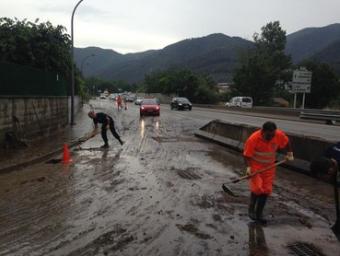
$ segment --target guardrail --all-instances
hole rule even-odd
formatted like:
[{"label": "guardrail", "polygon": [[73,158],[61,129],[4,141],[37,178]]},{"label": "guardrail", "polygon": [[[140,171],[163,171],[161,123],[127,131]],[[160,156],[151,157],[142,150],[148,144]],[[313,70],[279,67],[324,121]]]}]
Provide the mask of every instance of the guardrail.
[{"label": "guardrail", "polygon": [[232,111],[257,113],[272,114],[283,115],[299,117],[300,109],[285,108],[277,107],[268,107],[256,106],[252,108],[229,107],[227,107],[223,105],[219,105],[199,104],[193,104],[194,107],[198,107],[215,109]]},{"label": "guardrail", "polygon": [[228,107],[221,105],[197,104],[193,104],[194,107],[198,107],[216,109],[232,111],[258,113],[281,115],[300,117],[302,119],[319,120],[323,121],[324,120],[330,122],[329,120],[334,121],[340,121],[340,111],[321,110],[315,109],[295,109],[291,108],[273,107],[256,106],[252,108]]},{"label": "guardrail", "polygon": [[330,125],[334,124],[338,121],[340,121],[340,112],[332,111],[325,111],[307,110],[303,110],[305,111],[301,111],[299,117],[302,119],[316,120],[323,121]]}]

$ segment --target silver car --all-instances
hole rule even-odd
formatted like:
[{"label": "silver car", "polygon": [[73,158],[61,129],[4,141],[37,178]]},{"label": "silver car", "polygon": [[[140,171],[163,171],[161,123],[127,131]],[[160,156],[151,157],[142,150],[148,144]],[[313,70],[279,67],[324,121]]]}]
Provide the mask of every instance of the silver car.
[{"label": "silver car", "polygon": [[135,105],[141,105],[141,103],[143,99],[141,98],[137,98],[135,101]]}]

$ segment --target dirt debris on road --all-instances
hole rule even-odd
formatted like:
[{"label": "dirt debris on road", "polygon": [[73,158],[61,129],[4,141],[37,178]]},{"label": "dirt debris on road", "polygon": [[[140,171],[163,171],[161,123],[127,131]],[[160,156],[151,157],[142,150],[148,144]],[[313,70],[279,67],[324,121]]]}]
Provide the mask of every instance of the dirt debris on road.
[{"label": "dirt debris on road", "polygon": [[[103,109],[114,117],[116,125],[126,143],[121,147],[111,137],[110,150],[93,150],[103,143],[99,136],[84,143],[80,149],[73,151],[73,164],[69,165],[40,163],[20,171],[0,175],[0,255],[172,255],[290,255],[290,245],[297,243],[309,243],[326,256],[339,255],[340,245],[329,228],[334,212],[332,205],[331,189],[327,185],[281,168],[278,172],[278,181],[266,210],[269,220],[268,226],[263,227],[250,223],[247,215],[248,193],[247,183],[238,183],[233,189],[239,196],[235,198],[227,195],[221,190],[221,184],[242,173],[243,161],[238,154],[194,137],[194,132],[201,124],[199,120],[195,121],[190,112],[173,112],[162,106],[160,117],[139,117],[137,108],[132,106],[127,111],[115,112],[108,100],[92,104]],[[319,194],[312,193],[318,187]]]}]

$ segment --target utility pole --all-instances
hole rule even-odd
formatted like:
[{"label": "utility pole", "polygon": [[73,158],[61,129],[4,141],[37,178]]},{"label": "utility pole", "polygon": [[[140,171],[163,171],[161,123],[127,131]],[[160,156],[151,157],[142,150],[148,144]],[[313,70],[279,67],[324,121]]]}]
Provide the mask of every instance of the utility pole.
[{"label": "utility pole", "polygon": [[77,8],[83,0],[80,0],[76,5],[73,10],[71,20],[71,39],[72,43],[71,54],[72,63],[71,64],[71,103],[71,113],[70,124],[72,125],[76,124],[74,122],[74,102],[75,84],[75,76],[74,71],[75,73],[74,66],[74,25],[73,27],[74,19],[74,15]]}]

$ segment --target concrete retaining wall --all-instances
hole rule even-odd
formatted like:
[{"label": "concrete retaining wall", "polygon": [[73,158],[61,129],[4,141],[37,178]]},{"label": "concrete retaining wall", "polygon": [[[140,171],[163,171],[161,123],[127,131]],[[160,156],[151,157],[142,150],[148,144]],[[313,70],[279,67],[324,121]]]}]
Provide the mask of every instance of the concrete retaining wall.
[{"label": "concrete retaining wall", "polygon": [[24,141],[33,139],[38,136],[47,136],[68,124],[68,101],[67,97],[17,97],[0,97],[0,145],[2,149],[6,145],[8,146],[8,136],[6,141],[6,135],[10,134],[14,135],[19,139]]},{"label": "concrete retaining wall", "polygon": [[[257,127],[230,123],[219,120],[214,120],[209,123],[196,132],[195,135],[201,137],[211,140],[215,142],[232,148],[238,151],[242,151],[245,142],[249,135],[260,128]],[[287,133],[291,142],[296,160],[292,162],[287,162],[286,165],[292,168],[297,169],[303,172],[309,172],[309,165],[312,160],[322,155],[325,149],[334,143],[333,141],[329,141],[319,138],[309,137],[302,135]]]}]

